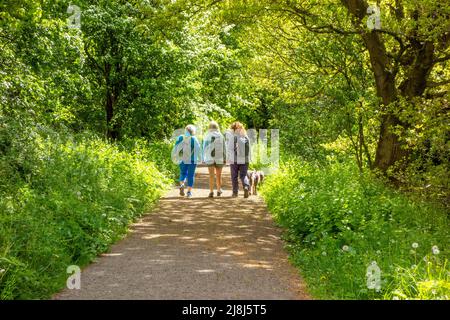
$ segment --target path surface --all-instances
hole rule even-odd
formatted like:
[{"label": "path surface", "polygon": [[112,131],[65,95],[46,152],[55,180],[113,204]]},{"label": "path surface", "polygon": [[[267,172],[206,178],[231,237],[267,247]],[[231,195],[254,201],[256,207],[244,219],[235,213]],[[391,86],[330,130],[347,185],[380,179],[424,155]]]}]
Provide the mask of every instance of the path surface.
[{"label": "path surface", "polygon": [[64,290],[56,295],[54,299],[308,299],[304,287],[296,269],[289,264],[280,236],[280,230],[274,224],[262,199],[256,195],[244,200],[241,192],[238,198],[231,198],[229,167],[224,168],[224,196],[220,198],[207,199],[209,191],[207,185],[207,168],[199,167],[196,176],[196,188],[193,199],[179,198],[177,188],[170,191],[160,202],[155,210],[142,218],[132,226],[127,237],[113,246],[109,253],[101,255],[96,261],[84,269],[81,275],[81,290]]}]

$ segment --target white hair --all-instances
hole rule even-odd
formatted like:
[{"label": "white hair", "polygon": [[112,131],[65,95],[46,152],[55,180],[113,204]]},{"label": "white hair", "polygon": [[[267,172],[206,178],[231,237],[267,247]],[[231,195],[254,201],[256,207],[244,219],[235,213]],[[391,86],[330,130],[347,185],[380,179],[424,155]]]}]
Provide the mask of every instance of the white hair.
[{"label": "white hair", "polygon": [[191,125],[187,125],[185,129],[187,130],[185,131],[188,131],[192,136],[195,135],[196,131],[196,127],[195,126],[190,124]]}]

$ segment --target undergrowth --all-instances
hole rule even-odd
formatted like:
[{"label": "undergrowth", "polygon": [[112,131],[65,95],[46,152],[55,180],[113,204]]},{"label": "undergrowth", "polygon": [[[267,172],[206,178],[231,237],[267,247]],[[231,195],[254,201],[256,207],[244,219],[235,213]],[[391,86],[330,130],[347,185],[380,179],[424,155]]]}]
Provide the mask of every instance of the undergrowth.
[{"label": "undergrowth", "polygon": [[288,242],[292,260],[300,269],[313,295],[318,298],[329,299],[450,299],[450,272],[448,262],[450,235],[449,215],[444,208],[409,197],[388,187],[369,173],[360,174],[354,164],[343,162],[332,162],[324,166],[316,166],[302,161],[298,158],[293,158],[284,162],[279,171],[266,179],[262,192],[270,210],[274,215],[278,223],[286,229],[285,237]]},{"label": "undergrowth", "polygon": [[151,208],[171,181],[163,172],[169,168],[157,168],[154,162],[159,160],[167,149],[164,144],[131,146],[114,146],[97,137],[86,135],[75,136],[68,134],[59,134],[45,128],[27,126],[26,131],[20,132],[20,124],[3,124],[0,129],[1,149],[0,170],[2,180],[0,191],[0,299],[34,299],[47,298],[63,287],[68,276],[65,269],[70,265],[84,266],[94,259],[99,253],[107,251],[110,245],[124,235],[130,222]]}]

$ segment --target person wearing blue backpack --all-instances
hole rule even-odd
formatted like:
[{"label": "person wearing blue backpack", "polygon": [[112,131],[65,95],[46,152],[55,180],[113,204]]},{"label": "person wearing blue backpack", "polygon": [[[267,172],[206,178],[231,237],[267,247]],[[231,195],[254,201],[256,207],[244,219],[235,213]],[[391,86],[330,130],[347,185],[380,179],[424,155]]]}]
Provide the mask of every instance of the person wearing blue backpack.
[{"label": "person wearing blue backpack", "polygon": [[179,181],[180,185],[180,195],[184,197],[185,193],[186,184],[187,182],[187,192],[186,196],[191,199],[192,195],[192,190],[195,180],[195,172],[197,164],[201,162],[201,147],[197,138],[195,137],[196,129],[192,124],[185,127],[185,133],[177,138],[174,148],[171,155],[176,157],[176,161],[179,163],[180,173]]}]

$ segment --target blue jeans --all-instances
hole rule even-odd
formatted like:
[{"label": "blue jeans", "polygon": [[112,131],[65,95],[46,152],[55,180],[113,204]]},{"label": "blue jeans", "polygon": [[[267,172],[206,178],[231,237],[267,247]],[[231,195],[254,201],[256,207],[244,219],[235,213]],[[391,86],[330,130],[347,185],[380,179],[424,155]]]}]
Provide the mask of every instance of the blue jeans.
[{"label": "blue jeans", "polygon": [[179,166],[180,168],[180,177],[179,182],[183,182],[187,179],[187,186],[192,188],[194,184],[194,180],[195,172],[197,164],[192,163],[190,164],[186,164],[182,162],[181,162]]}]

